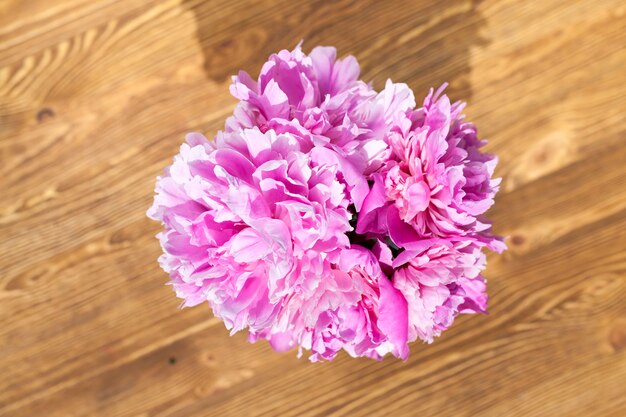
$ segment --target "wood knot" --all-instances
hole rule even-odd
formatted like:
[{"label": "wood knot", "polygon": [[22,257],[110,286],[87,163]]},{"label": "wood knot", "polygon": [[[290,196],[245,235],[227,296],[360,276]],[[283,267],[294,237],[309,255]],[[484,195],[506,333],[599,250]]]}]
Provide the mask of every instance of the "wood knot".
[{"label": "wood knot", "polygon": [[525,238],[521,235],[513,235],[511,238],[511,243],[516,246],[520,246],[524,244],[525,240]]},{"label": "wood knot", "polygon": [[232,39],[226,39],[219,44],[218,48],[223,50],[231,48],[233,46],[234,42]]},{"label": "wood knot", "polygon": [[626,346],[626,323],[622,322],[614,326],[611,330],[609,334],[609,342],[616,353],[620,351]]},{"label": "wood knot", "polygon": [[216,359],[214,355],[210,352],[204,352],[201,356],[201,362],[206,365],[210,367],[212,367],[216,366]]},{"label": "wood knot", "polygon": [[8,291],[17,290],[22,290],[27,289],[36,285],[37,285],[41,278],[41,273],[37,273],[32,275],[24,275],[16,277],[10,280],[6,285],[4,289]]},{"label": "wood knot", "polygon": [[37,112],[36,118],[39,123],[43,122],[47,119],[51,119],[55,117],[55,113],[51,108],[45,107],[44,107]]}]

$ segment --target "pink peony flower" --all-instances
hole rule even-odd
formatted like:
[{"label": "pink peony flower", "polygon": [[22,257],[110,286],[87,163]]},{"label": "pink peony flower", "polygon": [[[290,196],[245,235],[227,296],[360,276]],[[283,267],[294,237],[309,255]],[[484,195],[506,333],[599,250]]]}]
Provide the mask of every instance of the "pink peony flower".
[{"label": "pink peony flower", "polygon": [[413,93],[406,85],[388,82],[379,94],[359,79],[359,67],[353,56],[337,61],[335,48],[317,47],[307,56],[298,45],[292,52],[284,50],[270,57],[256,81],[243,71],[233,78],[231,92],[240,102],[213,143],[200,134],[189,134],[174,162],[157,180],[156,195],[148,216],[165,224],[159,237],[164,253],[159,259],[184,307],[207,302],[233,333],[248,328],[250,340],[267,339],[275,350],[311,350],[311,360],[333,359],[341,349],[354,357],[365,356],[379,359],[388,353],[406,360],[409,342],[419,339],[430,342],[451,324],[458,314],[486,311],[483,246],[498,251],[505,249],[501,239],[490,234],[490,224],[482,216],[492,203],[500,181],[491,179],[497,159],[478,150],[485,143],[477,139],[475,127],[462,121],[460,104],[452,105],[440,91],[428,95],[422,108],[416,109]]}]

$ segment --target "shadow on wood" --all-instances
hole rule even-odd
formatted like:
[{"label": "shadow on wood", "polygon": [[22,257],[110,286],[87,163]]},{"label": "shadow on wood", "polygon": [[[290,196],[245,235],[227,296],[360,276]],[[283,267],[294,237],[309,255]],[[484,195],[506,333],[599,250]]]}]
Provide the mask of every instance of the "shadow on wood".
[{"label": "shadow on wood", "polygon": [[[375,88],[380,89],[388,77],[395,82],[407,82],[414,90],[417,97],[425,95],[430,87],[437,87],[444,82],[450,82],[447,92],[453,100],[459,98],[469,100],[472,94],[468,75],[471,70],[469,59],[472,46],[485,46],[489,42],[480,34],[485,21],[476,7],[477,1],[436,2],[370,1],[361,2],[347,1],[328,2],[316,1],[301,3],[285,0],[264,2],[262,7],[251,7],[245,2],[230,2],[223,4],[185,0],[184,5],[196,15],[198,39],[204,53],[204,67],[208,78],[219,83],[224,83],[241,69],[255,77],[268,56],[282,49],[292,49],[301,39],[306,52],[317,45],[337,46],[339,56],[353,54],[361,63],[362,79],[374,81]],[[238,17],[234,19],[222,18],[222,14]]]}]

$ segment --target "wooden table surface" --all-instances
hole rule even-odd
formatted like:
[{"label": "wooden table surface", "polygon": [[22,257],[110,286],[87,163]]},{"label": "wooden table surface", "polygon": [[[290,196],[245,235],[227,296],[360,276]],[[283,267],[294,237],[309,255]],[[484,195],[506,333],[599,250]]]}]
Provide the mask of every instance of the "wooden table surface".
[{"label": "wooden table surface", "polygon": [[[621,0],[461,1],[364,1],[42,0],[0,0],[0,416],[626,416],[626,5]],[[232,337],[205,305],[182,310],[156,260],[161,250],[155,237],[160,225],[145,218],[156,176],[171,160],[188,130],[214,135],[236,103],[228,91],[230,76],[242,67],[256,75],[269,53],[294,46],[303,38],[306,52],[319,43],[333,46],[360,59],[363,77],[381,89],[387,77],[409,84],[422,97],[430,86],[450,81],[449,96],[469,101],[466,113],[501,158],[497,173],[505,178],[491,215],[498,233],[510,236],[505,255],[489,255],[490,315],[461,317],[434,345],[413,344],[409,361],[354,359],[342,354],[332,363],[312,364],[291,354],[275,354],[266,343],[248,344],[243,333]]]}]

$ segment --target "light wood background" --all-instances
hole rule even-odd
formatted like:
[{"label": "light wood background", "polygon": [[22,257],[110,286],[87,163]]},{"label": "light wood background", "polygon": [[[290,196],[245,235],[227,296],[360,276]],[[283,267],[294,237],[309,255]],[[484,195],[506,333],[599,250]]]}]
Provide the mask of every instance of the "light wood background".
[{"label": "light wood background", "polygon": [[[622,1],[381,1],[79,0],[0,0],[0,416],[626,416],[626,4]],[[206,306],[182,310],[156,261],[160,251],[155,237],[160,225],[145,218],[157,174],[169,163],[188,130],[214,135],[236,103],[228,94],[229,77],[242,67],[256,75],[269,53],[294,46],[303,38],[305,51],[318,44],[336,45],[341,54],[354,54],[362,64],[362,77],[381,89],[387,77],[409,84],[422,97],[430,86],[450,81],[449,96],[469,101],[466,113],[490,142],[488,150],[499,154],[503,186],[491,215],[498,233],[510,236],[508,253],[489,257],[490,315],[461,317],[434,345],[413,344],[409,361],[339,358],[331,363],[315,364],[271,351],[266,343],[247,344],[243,333],[231,337]]]}]

